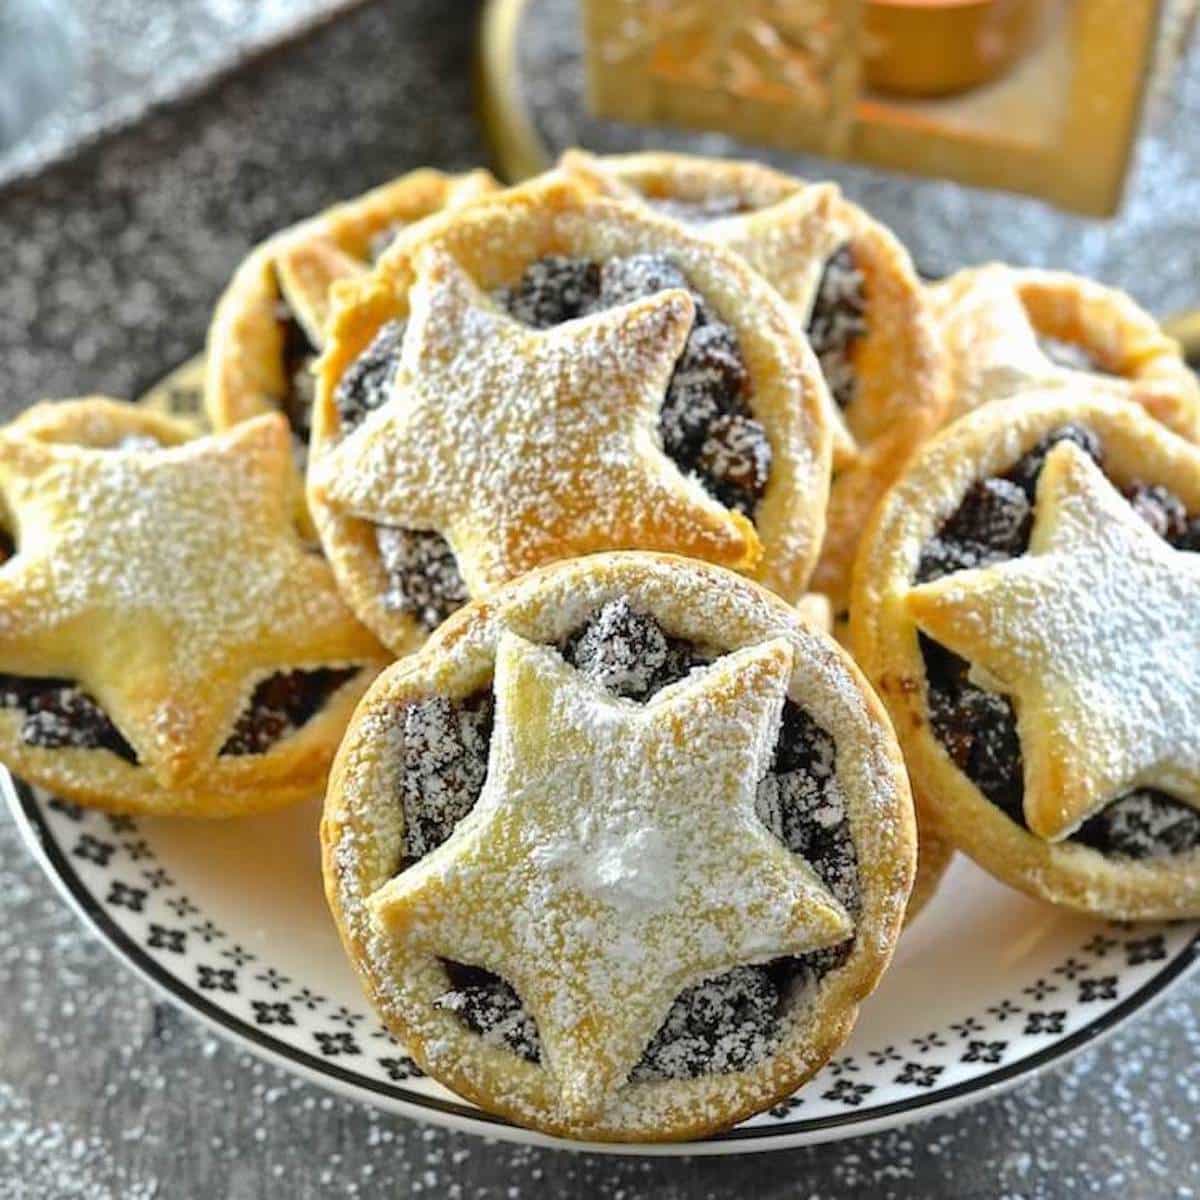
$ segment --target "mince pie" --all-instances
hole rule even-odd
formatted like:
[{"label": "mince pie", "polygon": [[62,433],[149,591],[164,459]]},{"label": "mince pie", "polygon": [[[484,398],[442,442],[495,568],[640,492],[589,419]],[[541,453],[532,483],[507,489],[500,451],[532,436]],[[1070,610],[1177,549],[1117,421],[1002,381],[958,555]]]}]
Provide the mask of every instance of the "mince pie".
[{"label": "mince pie", "polygon": [[703,236],[735,250],[774,286],[802,320],[828,386],[834,427],[834,466],[825,539],[810,586],[830,595],[838,612],[845,610],[854,553],[865,521],[912,451],[940,424],[948,397],[943,359],[927,300],[908,254],[892,234],[829,184],[809,185],[759,164],[659,153],[597,158],[574,150],[563,157],[563,168],[616,195],[641,202],[685,222]]},{"label": "mince pie", "polygon": [[1175,341],[1165,335],[1155,320],[1123,292],[1066,272],[1016,267],[995,263],[962,271],[929,289],[942,333],[951,376],[950,419],[990,400],[1053,381],[1086,379],[1092,389],[1105,388],[1136,401],[1164,425],[1192,441],[1200,441],[1200,387]]},{"label": "mince pie", "polygon": [[303,467],[309,441],[314,390],[312,366],[323,345],[323,328],[329,308],[331,287],[339,280],[361,277],[400,232],[439,210],[468,203],[498,188],[490,174],[482,169],[456,176],[421,168],[280,232],[256,248],[238,268],[215,309],[207,340],[204,406],[211,426],[219,431],[263,412],[282,411],[292,431],[298,464]]},{"label": "mince pie", "polygon": [[527,576],[456,614],[416,653],[384,672],[355,715],[334,767],[322,827],[326,891],[345,945],[384,1021],[430,1075],[485,1108],[544,1131],[587,1139],[664,1141],[707,1134],[772,1105],[809,1078],[841,1043],[891,955],[912,881],[915,832],[905,771],[884,712],[845,652],[763,587],[712,565],[670,556],[617,552],[559,563]]},{"label": "mince pie", "polygon": [[829,467],[829,433],[817,364],[778,298],[741,260],[653,214],[614,202],[558,175],[434,219],[383,256],[372,275],[337,289],[327,351],[320,361],[308,498],[325,551],[354,610],[397,653],[409,651],[460,604],[540,563],[609,548],[674,551],[739,569],[792,600],[802,592],[820,541]]},{"label": "mince pie", "polygon": [[904,749],[919,807],[928,808],[947,837],[999,878],[1047,900],[1111,918],[1138,919],[1200,916],[1200,496],[1200,450],[1167,432],[1133,403],[1074,382],[1024,392],[1020,405],[995,401],[958,421],[924,449],[880,508],[857,563],[851,629],[857,656],[889,706]]},{"label": "mince pie", "polygon": [[0,432],[0,491],[7,555],[0,581],[0,760],[26,780],[77,801],[114,810],[155,814],[234,815],[274,807],[319,793],[350,711],[383,662],[383,651],[342,603],[327,564],[303,548],[289,512],[290,444],[283,417],[267,415],[222,435],[186,440],[189,430],[152,411],[95,398],[37,407]]}]

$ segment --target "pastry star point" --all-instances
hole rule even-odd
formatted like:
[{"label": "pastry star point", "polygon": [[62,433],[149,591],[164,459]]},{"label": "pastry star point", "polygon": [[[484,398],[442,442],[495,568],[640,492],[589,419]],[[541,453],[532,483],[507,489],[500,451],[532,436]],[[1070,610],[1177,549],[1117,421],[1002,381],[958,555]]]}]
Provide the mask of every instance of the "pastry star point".
[{"label": "pastry star point", "polygon": [[496,723],[487,782],[477,806],[446,843],[370,897],[369,908],[390,934],[426,951],[492,969],[512,984],[537,1023],[546,1064],[560,1086],[562,1103],[578,1115],[595,1116],[627,1078],[681,990],[734,966],[802,953],[844,941],[853,931],[851,920],[812,870],[770,835],[754,813],[755,784],[769,766],[792,665],[792,648],[783,638],[726,655],[641,705],[613,697],[564,662],[557,652],[508,633],[499,642],[495,673]]},{"label": "pastry star point", "polygon": [[1062,442],[1048,454],[1038,485],[1036,514],[1027,555],[991,566],[958,573],[912,589],[905,598],[908,612],[923,631],[972,663],[1013,700],[1025,765],[1025,818],[1032,832],[1052,842],[1064,838],[1107,803],[1136,788],[1155,787],[1193,803],[1200,792],[1200,747],[1193,732],[1200,715],[1200,659],[1195,632],[1200,626],[1200,555],[1173,549],[1139,517],[1087,455],[1072,443]]}]

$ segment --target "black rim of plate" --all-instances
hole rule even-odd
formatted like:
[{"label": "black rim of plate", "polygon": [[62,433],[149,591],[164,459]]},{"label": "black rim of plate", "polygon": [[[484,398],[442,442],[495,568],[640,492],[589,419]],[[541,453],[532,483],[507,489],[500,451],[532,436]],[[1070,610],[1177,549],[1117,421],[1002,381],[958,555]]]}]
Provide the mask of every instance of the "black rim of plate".
[{"label": "black rim of plate", "polygon": [[[42,865],[88,925],[117,957],[150,981],[180,1007],[198,1014],[233,1040],[303,1068],[310,1075],[329,1078],[358,1091],[376,1094],[411,1106],[450,1115],[480,1125],[512,1129],[512,1123],[467,1104],[444,1100],[370,1078],[337,1066],[268,1035],[216,1005],[157,962],[115,923],[75,871],[51,830],[30,787],[0,767],[0,785],[23,832],[40,848]],[[1161,997],[1169,987],[1200,961],[1200,932],[1153,976],[1125,999],[1083,1027],[1042,1050],[971,1079],[921,1095],[833,1116],[780,1122],[767,1126],[740,1127],[702,1140],[698,1144],[782,1139],[840,1128],[873,1125],[891,1118],[962,1102],[975,1094],[980,1096],[1038,1072],[1112,1033],[1126,1018]]]}]

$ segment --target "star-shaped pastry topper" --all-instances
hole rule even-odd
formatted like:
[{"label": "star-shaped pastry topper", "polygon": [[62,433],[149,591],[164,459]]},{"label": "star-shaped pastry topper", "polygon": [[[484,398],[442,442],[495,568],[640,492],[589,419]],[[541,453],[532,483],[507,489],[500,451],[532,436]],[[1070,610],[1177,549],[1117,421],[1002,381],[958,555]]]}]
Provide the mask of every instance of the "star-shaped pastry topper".
[{"label": "star-shaped pastry topper", "polygon": [[255,681],[276,670],[379,661],[380,649],[342,602],[326,562],[303,549],[288,504],[290,437],[283,417],[271,415],[168,449],[106,451],[0,435],[0,492],[18,538],[18,553],[0,568],[0,672],[76,679],[100,702],[138,754],[139,761],[164,787],[185,782],[214,758]]},{"label": "star-shaped pastry topper", "polygon": [[497,310],[450,253],[431,245],[419,255],[400,367],[390,399],[311,468],[309,487],[327,503],[363,520],[441,533],[449,541],[470,591],[478,593],[543,562],[604,549],[671,550],[739,569],[753,569],[762,551],[752,523],[719,504],[662,453],[657,432],[661,403],[695,315],[688,293],[674,289],[544,331],[533,330]]},{"label": "star-shaped pastry topper", "polygon": [[480,801],[447,842],[371,896],[369,906],[390,933],[422,951],[481,966],[509,979],[538,1026],[545,1065],[558,1083],[563,1106],[578,1120],[596,1116],[627,1079],[680,991],[739,964],[759,963],[840,943],[853,934],[851,919],[809,866],[774,838],[754,813],[756,784],[769,768],[792,664],[791,646],[782,638],[724,656],[641,705],[613,696],[566,664],[556,651],[505,632],[498,647],[495,676],[496,718],[487,779]]},{"label": "star-shaped pastry topper", "polygon": [[907,608],[921,630],[973,664],[979,683],[1013,698],[1025,767],[1025,818],[1031,831],[1048,840],[1061,840],[1107,803],[1135,788],[1153,787],[1195,804],[1200,792],[1200,555],[1174,550],[1138,516],[1086,454],[1073,444],[1059,443],[1048,455],[1038,484],[1036,514],[1028,554],[1001,564],[957,573],[913,589],[907,596]]}]

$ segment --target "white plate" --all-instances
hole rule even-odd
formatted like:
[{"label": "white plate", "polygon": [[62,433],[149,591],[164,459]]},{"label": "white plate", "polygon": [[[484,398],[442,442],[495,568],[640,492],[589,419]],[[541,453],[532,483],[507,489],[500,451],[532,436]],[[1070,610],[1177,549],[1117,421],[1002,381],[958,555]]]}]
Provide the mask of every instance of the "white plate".
[{"label": "white plate", "polygon": [[[424,1077],[380,1025],[361,995],[324,904],[318,861],[316,805],[261,817],[211,823],[106,816],[36,794],[3,773],[0,783],[33,854],[86,922],[128,966],[222,1033],[298,1074],[372,1105],[435,1123],[514,1141],[566,1145],[491,1117]],[[996,883],[959,855],[934,900],[901,942],[895,960],[842,1053],[793,1099],[721,1136],[676,1147],[608,1147],[614,1151],[664,1154],[731,1153],[793,1146],[858,1135],[940,1113],[982,1098],[1080,1049],[1144,1009],[1196,963],[1200,926],[1194,923],[1127,925],[1088,920],[1031,901]]]}]

